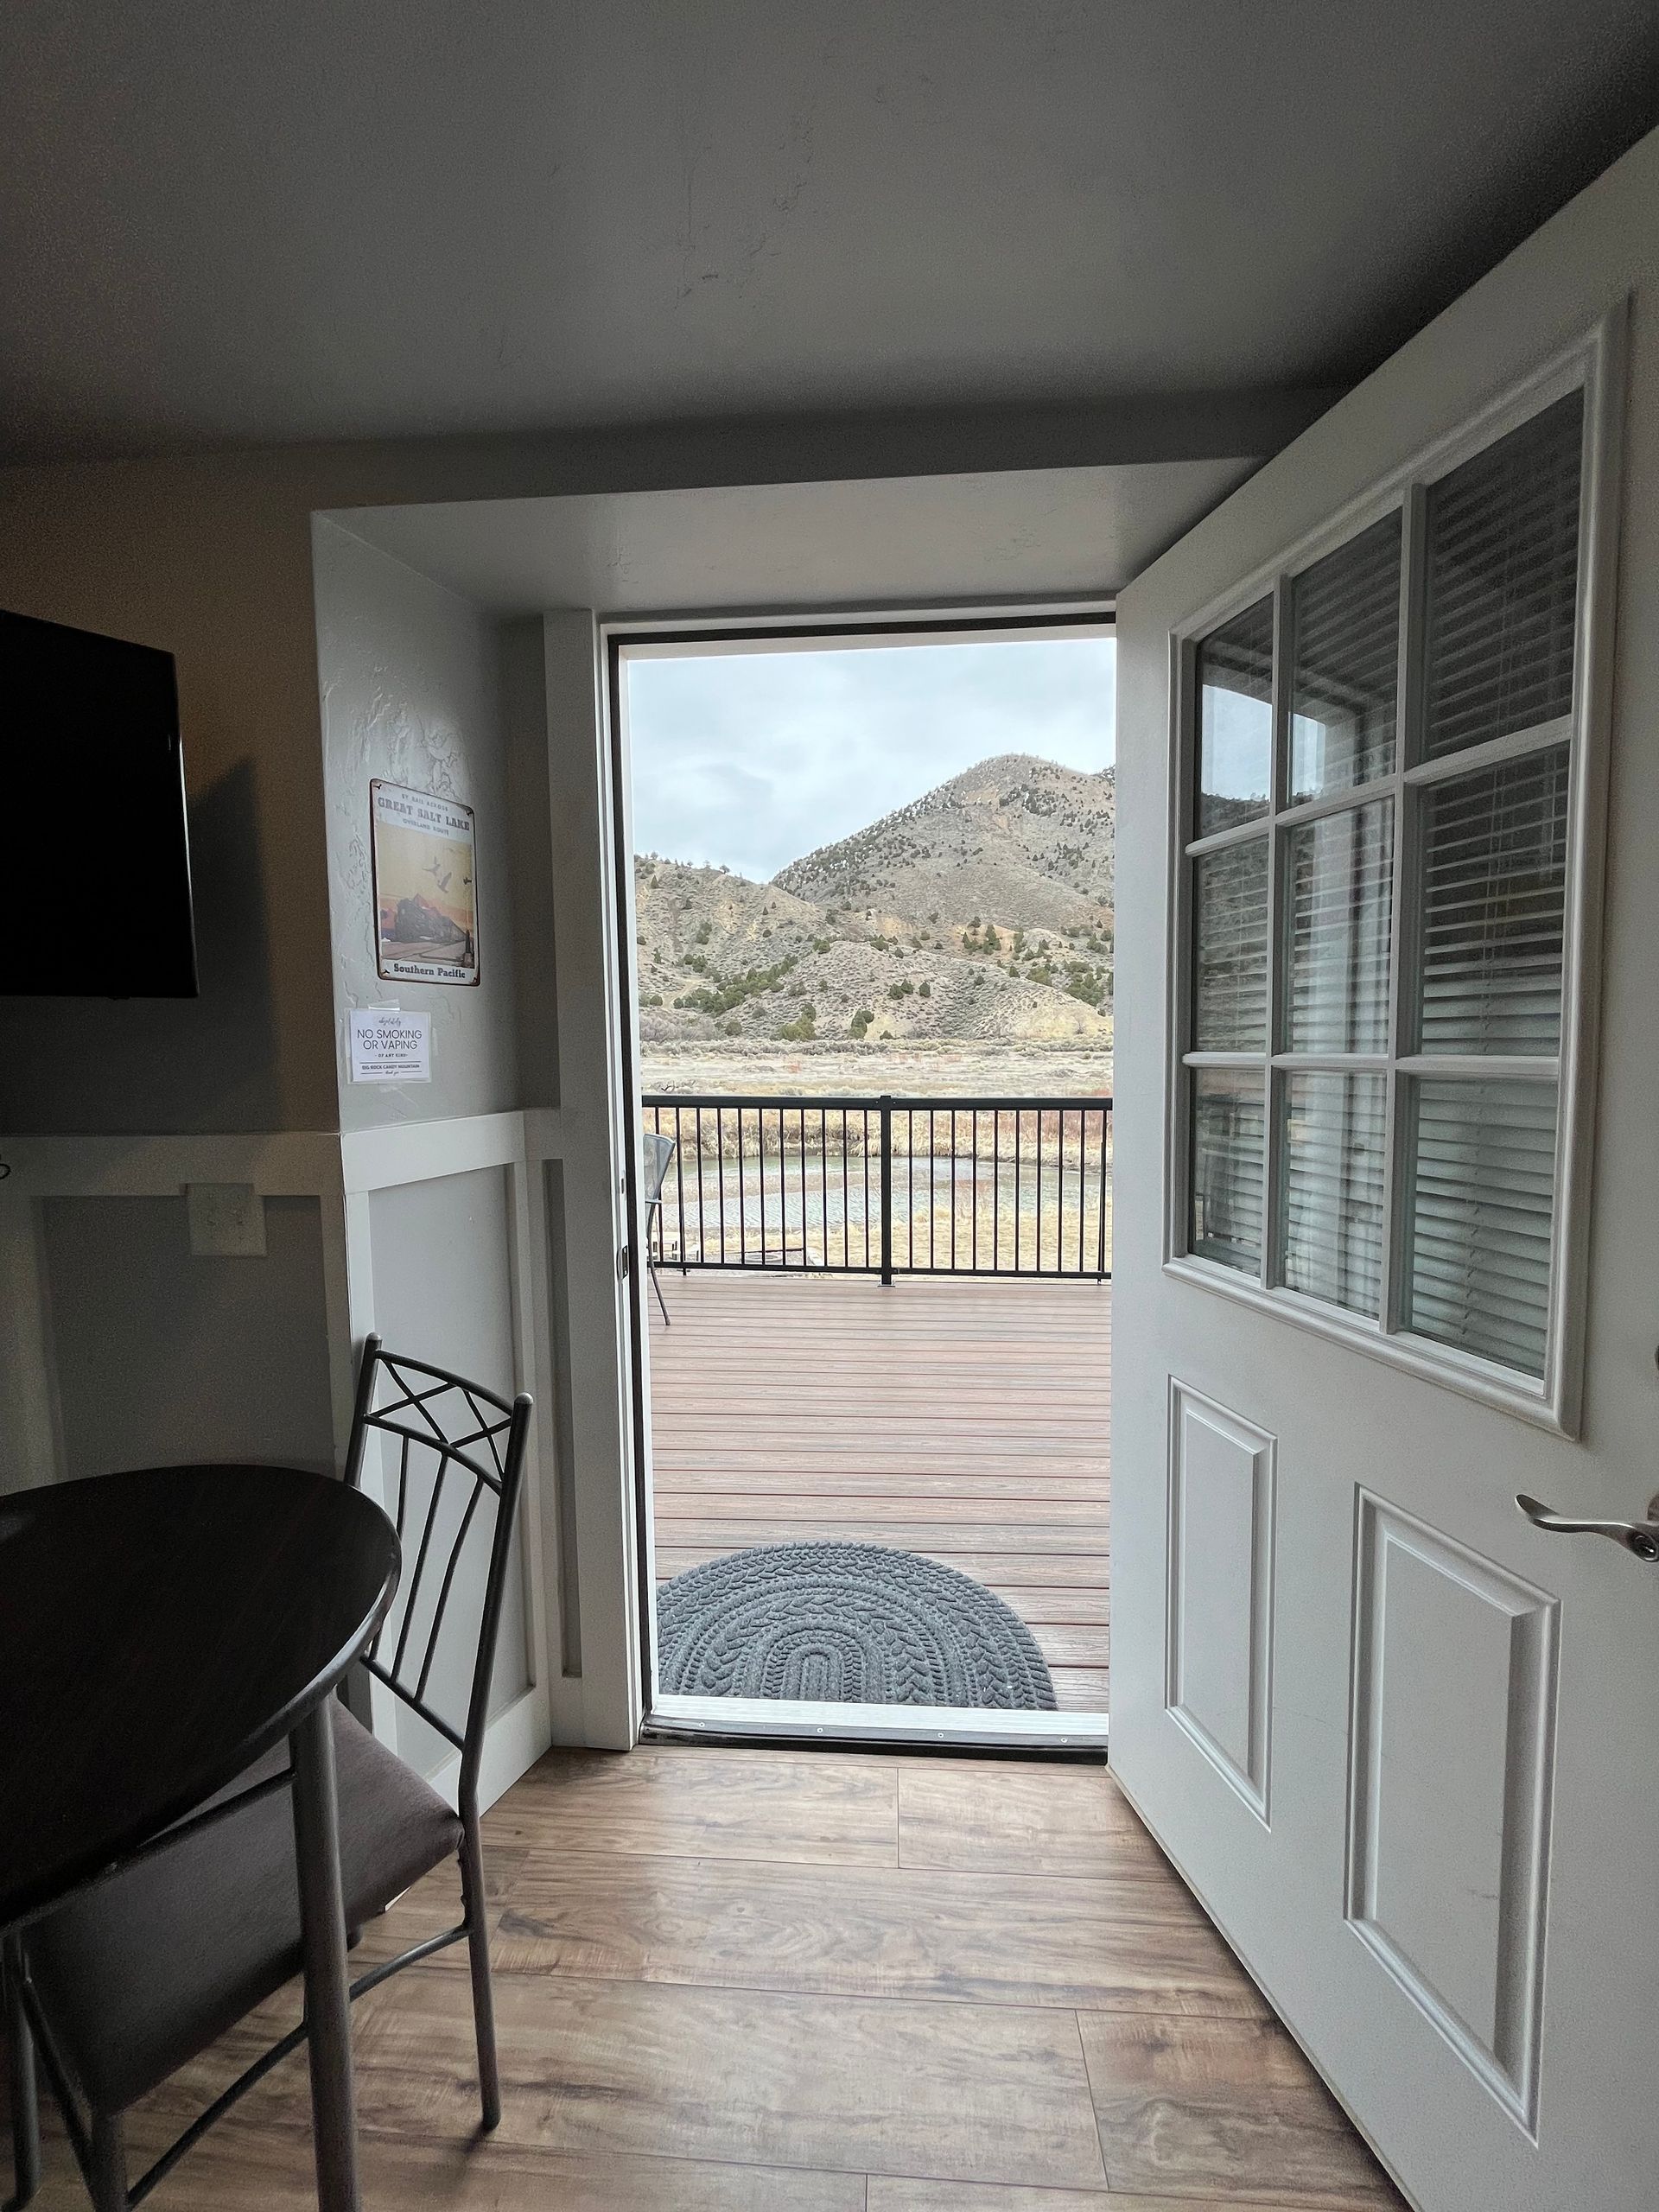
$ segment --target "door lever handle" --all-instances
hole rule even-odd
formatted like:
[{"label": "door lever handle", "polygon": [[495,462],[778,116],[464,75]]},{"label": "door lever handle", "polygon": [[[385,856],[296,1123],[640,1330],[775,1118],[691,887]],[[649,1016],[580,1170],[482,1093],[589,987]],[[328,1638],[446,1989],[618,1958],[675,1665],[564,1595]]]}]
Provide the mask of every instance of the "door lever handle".
[{"label": "door lever handle", "polygon": [[1516,1503],[1526,1517],[1539,1529],[1550,1534],[1589,1534],[1611,1539],[1645,1562],[1659,1562],[1659,1497],[1649,1507],[1650,1520],[1641,1523],[1576,1517],[1561,1513],[1526,1494],[1517,1494]]}]

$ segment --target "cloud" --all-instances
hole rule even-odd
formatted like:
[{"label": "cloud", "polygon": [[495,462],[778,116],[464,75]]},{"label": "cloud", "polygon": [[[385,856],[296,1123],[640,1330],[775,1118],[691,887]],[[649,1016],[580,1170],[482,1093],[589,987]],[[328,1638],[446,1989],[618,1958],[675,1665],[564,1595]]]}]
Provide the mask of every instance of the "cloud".
[{"label": "cloud", "polygon": [[982,760],[1003,753],[1029,753],[1084,770],[1099,770],[1115,758],[1115,640],[1048,637],[1005,641],[632,658],[626,664],[635,849],[690,861],[721,864],[762,880],[804,853],[852,833]]}]

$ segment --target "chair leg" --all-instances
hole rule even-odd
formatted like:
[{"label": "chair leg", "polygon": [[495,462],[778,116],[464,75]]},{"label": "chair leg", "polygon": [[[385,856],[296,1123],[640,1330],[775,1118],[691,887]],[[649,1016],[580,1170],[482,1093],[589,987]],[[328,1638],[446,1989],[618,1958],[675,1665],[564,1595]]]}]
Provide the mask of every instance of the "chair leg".
[{"label": "chair leg", "polygon": [[656,1262],[648,1255],[647,1262],[648,1273],[665,1326],[671,1325],[661,1287]]},{"label": "chair leg", "polygon": [[95,2212],[129,2212],[124,2134],[121,2114],[94,2111],[92,2115],[89,2186]]},{"label": "chair leg", "polygon": [[39,2187],[41,2168],[39,2121],[34,2042],[23,2000],[23,1965],[21,1937],[8,1936],[0,1953],[0,1985],[3,1986],[4,2028],[8,2056],[7,2081],[11,2126],[15,2190],[8,2212],[19,2212],[31,2202]]},{"label": "chair leg", "polygon": [[492,2130],[499,2124],[501,2109],[486,1908],[480,1842],[475,1816],[465,1819],[460,1854],[465,1923],[467,1926],[484,2130]]}]

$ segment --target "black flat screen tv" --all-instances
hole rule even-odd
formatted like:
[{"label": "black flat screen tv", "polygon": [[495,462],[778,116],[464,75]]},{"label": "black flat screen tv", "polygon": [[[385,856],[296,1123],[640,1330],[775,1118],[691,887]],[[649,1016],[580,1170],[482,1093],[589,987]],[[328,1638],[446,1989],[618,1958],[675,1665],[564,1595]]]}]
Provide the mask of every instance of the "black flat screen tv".
[{"label": "black flat screen tv", "polygon": [[194,997],[198,988],[183,771],[174,658],[165,652],[0,610],[0,878],[7,890],[0,955],[0,995]]}]

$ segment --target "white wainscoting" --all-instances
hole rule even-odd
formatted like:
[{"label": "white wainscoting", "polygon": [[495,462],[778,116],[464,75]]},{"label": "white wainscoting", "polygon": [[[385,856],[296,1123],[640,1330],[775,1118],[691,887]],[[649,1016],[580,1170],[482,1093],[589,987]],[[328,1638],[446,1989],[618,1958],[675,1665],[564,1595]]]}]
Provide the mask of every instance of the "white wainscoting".
[{"label": "white wainscoting", "polygon": [[[374,1196],[443,1179],[499,1170],[505,1183],[505,1295],[510,1303],[515,1389],[530,1390],[537,1402],[523,1510],[524,1690],[493,1719],[484,1775],[488,1796],[504,1788],[551,1742],[616,1742],[615,1683],[638,1673],[630,1603],[634,1511],[628,1425],[615,1417],[616,1380],[593,1370],[600,1351],[614,1364],[614,1345],[588,1343],[589,1275],[613,1276],[613,1252],[555,1254],[549,1227],[549,1174],[565,1168],[564,1116],[551,1109],[531,1109],[358,1131],[124,1137],[44,1135],[0,1139],[0,1161],[11,1171],[0,1183],[0,1355],[8,1384],[0,1395],[0,1491],[61,1478],[67,1471],[54,1357],[50,1285],[41,1239],[41,1209],[50,1199],[179,1198],[192,1183],[250,1184],[260,1197],[315,1199],[322,1224],[322,1300],[334,1459],[342,1465],[350,1426],[357,1348],[376,1325]],[[562,1357],[576,1412],[559,1404],[554,1287],[556,1262],[568,1258],[568,1344]],[[589,1180],[591,1144],[579,1142],[569,1166],[579,1182]],[[606,1414],[584,1454],[584,1397]],[[579,1631],[567,1634],[564,1592],[579,1598]]]}]

